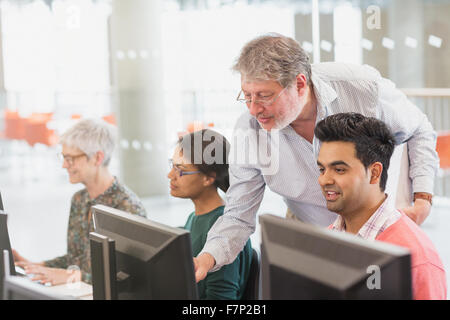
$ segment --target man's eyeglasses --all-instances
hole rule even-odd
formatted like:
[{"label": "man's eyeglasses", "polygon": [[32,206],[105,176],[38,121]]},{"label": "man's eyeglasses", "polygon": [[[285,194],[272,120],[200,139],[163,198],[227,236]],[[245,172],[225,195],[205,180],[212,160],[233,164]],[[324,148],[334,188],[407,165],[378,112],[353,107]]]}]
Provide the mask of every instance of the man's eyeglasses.
[{"label": "man's eyeglasses", "polygon": [[174,169],[178,174],[180,178],[181,177],[185,175],[191,175],[201,173],[201,171],[184,171],[182,170],[174,164],[172,159],[169,159],[169,164],[170,170]]},{"label": "man's eyeglasses", "polygon": [[62,162],[66,161],[71,167],[76,159],[86,155],[87,154],[83,153],[76,155],[65,155],[62,153],[58,153],[57,155],[58,159]]},{"label": "man's eyeglasses", "polygon": [[287,88],[288,87],[284,87],[276,97],[272,98],[273,94],[267,97],[262,96],[258,99],[253,100],[251,99],[245,99],[243,96],[242,98],[243,92],[241,89],[236,99],[239,102],[249,105],[253,102],[264,107],[268,107],[274,103],[278,98]]}]

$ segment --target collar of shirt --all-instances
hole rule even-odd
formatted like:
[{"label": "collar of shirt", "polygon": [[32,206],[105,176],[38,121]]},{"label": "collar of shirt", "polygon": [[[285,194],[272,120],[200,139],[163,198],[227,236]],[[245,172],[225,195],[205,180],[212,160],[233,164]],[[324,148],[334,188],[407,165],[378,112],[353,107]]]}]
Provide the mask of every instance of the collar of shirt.
[{"label": "collar of shirt", "polygon": [[318,76],[312,70],[311,79],[313,86],[314,93],[316,97],[317,101],[317,119],[316,123],[324,118],[329,115],[328,106],[337,98],[337,94],[335,90]]},{"label": "collar of shirt", "polygon": [[[369,219],[360,229],[357,234],[358,237],[369,240],[375,240],[377,236],[398,220],[401,216],[401,213],[393,207],[392,203],[387,195],[385,200],[379,207],[372,215]],[[339,215],[330,229],[344,232],[346,231],[346,227],[344,219]]]},{"label": "collar of shirt", "polygon": [[[85,198],[86,203],[91,204],[89,205],[94,205],[98,203],[102,200],[103,197],[108,196],[112,194],[114,194],[118,187],[118,181],[117,177],[114,176],[114,179],[112,185],[106,190],[101,194],[94,199],[90,199],[90,198],[88,193],[86,189],[86,200]],[[100,204],[103,204],[103,202],[100,202]]]}]

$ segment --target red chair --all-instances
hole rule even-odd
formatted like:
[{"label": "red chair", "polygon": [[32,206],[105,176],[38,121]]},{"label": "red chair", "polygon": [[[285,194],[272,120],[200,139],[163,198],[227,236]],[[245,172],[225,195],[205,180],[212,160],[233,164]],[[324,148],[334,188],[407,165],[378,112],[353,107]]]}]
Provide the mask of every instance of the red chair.
[{"label": "red chair", "polygon": [[443,132],[439,133],[437,139],[436,150],[440,159],[440,168],[445,169],[450,169],[450,131],[446,132]]},{"label": "red chair", "polygon": [[204,129],[204,125],[202,121],[191,121],[193,122],[189,122],[187,126],[187,132],[191,133],[197,131],[199,131]]},{"label": "red chair", "polygon": [[108,123],[113,124],[111,125],[116,125],[116,121],[115,116],[114,114],[108,114],[110,115],[106,115],[101,118]]},{"label": "red chair", "polygon": [[[115,125],[116,125],[116,121],[115,116],[114,114],[110,114],[102,117],[102,119],[108,123]],[[71,117],[72,120],[77,120],[82,118],[82,115],[80,114],[72,114]]]},{"label": "red chair", "polygon": [[26,119],[22,118],[17,111],[12,111],[5,108],[4,116],[5,122],[5,126],[4,135],[6,139],[22,140],[25,136],[25,125]]},{"label": "red chair", "polygon": [[54,131],[55,130],[50,130],[47,126],[48,122],[52,119],[53,113],[33,113],[30,117],[26,119],[25,128],[25,139],[29,145],[34,146],[37,142],[48,146],[56,145],[58,139]]},{"label": "red chair", "polygon": [[195,131],[199,131],[205,129],[209,127],[214,127],[214,123],[208,123],[207,126],[204,122],[200,121],[192,121],[194,122],[189,122],[187,126],[187,132],[191,133]]}]

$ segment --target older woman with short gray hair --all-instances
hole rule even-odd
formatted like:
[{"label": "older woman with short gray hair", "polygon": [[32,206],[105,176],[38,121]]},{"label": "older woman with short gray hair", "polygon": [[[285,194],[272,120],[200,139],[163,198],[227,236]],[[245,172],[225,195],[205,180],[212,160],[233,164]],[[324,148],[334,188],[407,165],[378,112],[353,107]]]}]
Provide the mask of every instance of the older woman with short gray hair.
[{"label": "older woman with short gray hair", "polygon": [[14,251],[15,260],[17,264],[25,267],[25,271],[35,275],[33,280],[54,284],[66,283],[69,279],[81,279],[86,282],[91,283],[90,247],[88,235],[93,229],[90,210],[93,205],[101,204],[145,217],[146,213],[144,207],[138,197],[127,187],[118,181],[118,179],[109,172],[108,166],[111,160],[117,138],[116,128],[102,120],[84,119],[79,121],[62,135],[60,139],[62,150],[60,156],[63,168],[67,170],[71,184],[80,183],[86,187],[76,193],[72,196],[68,230],[67,254],[48,261],[37,263],[30,262]]},{"label": "older woman with short gray hair", "polygon": [[110,162],[115,146],[115,143],[117,139],[117,132],[116,127],[102,120],[96,119],[86,119],[78,122],[63,134],[60,139],[60,144],[78,148],[90,158],[91,157],[95,156],[96,152],[102,151],[104,155],[103,166],[108,166]]}]

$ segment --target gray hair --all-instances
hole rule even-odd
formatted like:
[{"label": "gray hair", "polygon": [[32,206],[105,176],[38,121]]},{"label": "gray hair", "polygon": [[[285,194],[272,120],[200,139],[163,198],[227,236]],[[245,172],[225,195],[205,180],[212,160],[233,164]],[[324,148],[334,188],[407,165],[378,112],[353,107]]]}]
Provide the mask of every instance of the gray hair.
[{"label": "gray hair", "polygon": [[60,143],[68,146],[69,147],[74,147],[79,149],[86,154],[89,159],[99,151],[103,151],[104,155],[103,166],[108,166],[112,156],[117,136],[116,128],[113,125],[109,124],[102,120],[92,119],[82,119],[66,131],[60,138]]},{"label": "gray hair", "polygon": [[276,80],[281,86],[286,87],[294,81],[297,75],[301,73],[305,75],[308,85],[310,84],[311,72],[311,65],[307,54],[296,40],[276,33],[271,33],[257,37],[249,42],[244,46],[238,59],[233,67],[234,71],[240,72],[242,77],[248,80]]}]

